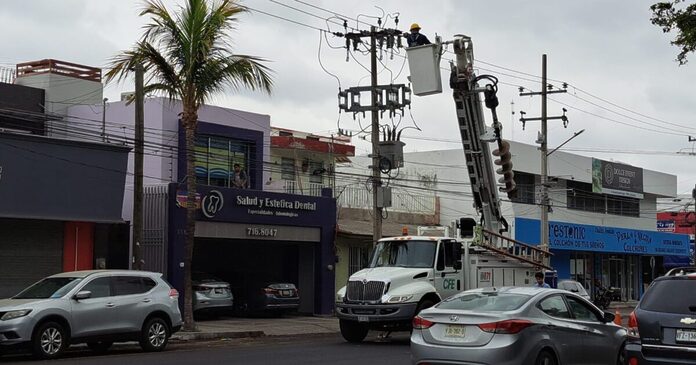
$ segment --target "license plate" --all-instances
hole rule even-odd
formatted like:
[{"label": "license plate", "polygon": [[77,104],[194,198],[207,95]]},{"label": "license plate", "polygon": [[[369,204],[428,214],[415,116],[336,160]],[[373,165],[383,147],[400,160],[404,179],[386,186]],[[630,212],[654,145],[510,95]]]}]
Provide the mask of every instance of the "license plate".
[{"label": "license plate", "polygon": [[676,341],[679,342],[696,342],[696,331],[690,330],[683,330],[677,329],[676,332]]},{"label": "license plate", "polygon": [[281,296],[285,296],[287,297],[292,295],[291,291],[289,290],[281,290],[280,292]]},{"label": "license plate", "polygon": [[461,338],[465,337],[465,327],[460,325],[448,325],[445,329],[444,333],[445,337],[454,338]]},{"label": "license plate", "polygon": [[358,316],[358,322],[369,322],[369,317],[365,316]]}]

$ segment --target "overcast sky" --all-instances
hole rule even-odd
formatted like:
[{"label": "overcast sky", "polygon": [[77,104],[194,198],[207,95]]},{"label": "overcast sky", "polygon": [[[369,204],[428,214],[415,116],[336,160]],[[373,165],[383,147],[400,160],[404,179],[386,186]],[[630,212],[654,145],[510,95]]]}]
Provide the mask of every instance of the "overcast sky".
[{"label": "overcast sky", "polygon": [[[674,60],[679,49],[669,44],[672,37],[650,23],[650,0],[574,0],[499,1],[485,0],[376,1],[302,0],[307,3],[350,17],[349,26],[365,29],[365,24],[356,22],[355,17],[361,14],[360,20],[369,24],[382,14],[380,7],[388,14],[399,13],[399,28],[406,29],[411,22],[419,22],[424,33],[433,41],[435,33],[449,41],[455,33],[473,37],[478,72],[492,74],[508,85],[500,85],[498,113],[505,125],[504,136],[518,141],[534,143],[539,125],[530,121],[524,131],[518,121],[520,109],[535,117],[539,112],[539,98],[519,97],[516,85],[539,91],[542,53],[548,54],[549,78],[570,83],[568,95],[555,95],[549,103],[549,115],[559,115],[563,106],[555,101],[569,105],[569,126],[565,129],[557,120],[549,123],[549,145],[553,148],[583,128],[587,131],[567,145],[568,149],[688,152],[695,148],[686,136],[696,136],[693,113],[696,78],[696,61],[680,67]],[[246,92],[227,93],[212,100],[213,104],[270,115],[274,126],[326,134],[336,131],[339,116],[337,102],[338,80],[322,70],[319,59],[326,69],[337,76],[343,88],[370,83],[363,65],[369,67],[369,57],[358,53],[346,63],[346,49],[334,49],[343,44],[343,40],[330,35],[320,43],[320,31],[254,11],[241,16],[239,27],[233,34],[235,53],[264,57],[275,72],[275,90],[271,96]],[[144,19],[137,16],[143,2],[127,0],[4,0],[0,20],[6,33],[0,39],[0,65],[7,67],[19,62],[47,58],[53,58],[94,66],[105,66],[110,57],[132,45],[139,37]],[[423,132],[410,129],[404,132],[407,151],[461,148],[453,102],[445,80],[445,93],[424,97],[414,97],[411,113]],[[679,193],[689,193],[696,182],[695,156],[576,152],[603,159],[610,159],[678,175]],[[329,13],[294,0],[246,0],[243,5],[325,30]],[[381,84],[407,82],[408,64],[400,71],[405,58],[385,52],[379,74]],[[340,114],[340,128],[358,130],[360,125],[350,115]],[[131,85],[109,85],[104,95],[114,100]],[[370,145],[356,138],[357,154],[365,154]],[[407,113],[400,126],[414,125],[411,116]],[[343,31],[342,27],[330,23],[330,31]],[[285,4],[318,16],[312,16],[280,4]],[[513,124],[511,101],[516,112]],[[392,16],[386,26],[395,26]],[[178,1],[164,1],[174,7]]]}]

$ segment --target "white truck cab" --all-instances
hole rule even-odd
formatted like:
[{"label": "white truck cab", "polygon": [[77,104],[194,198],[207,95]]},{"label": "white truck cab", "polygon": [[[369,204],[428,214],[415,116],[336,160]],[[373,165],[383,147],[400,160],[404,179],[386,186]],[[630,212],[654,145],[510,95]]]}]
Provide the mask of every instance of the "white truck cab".
[{"label": "white truck cab", "polygon": [[412,318],[421,310],[434,305],[443,299],[467,289],[497,285],[531,285],[535,269],[530,265],[513,262],[479,249],[470,247],[469,242],[447,237],[425,236],[403,236],[381,239],[375,245],[368,267],[350,276],[347,284],[336,293],[336,314],[340,321],[340,327],[343,337],[350,342],[361,342],[370,330],[396,331],[410,330]]}]

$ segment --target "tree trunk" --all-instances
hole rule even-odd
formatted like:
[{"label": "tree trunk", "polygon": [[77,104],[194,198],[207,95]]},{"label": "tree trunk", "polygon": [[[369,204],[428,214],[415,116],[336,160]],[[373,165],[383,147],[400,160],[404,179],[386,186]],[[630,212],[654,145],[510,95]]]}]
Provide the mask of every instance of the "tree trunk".
[{"label": "tree trunk", "polygon": [[184,105],[182,120],[185,130],[186,148],[187,202],[186,234],[184,264],[184,331],[195,331],[196,327],[193,316],[192,296],[193,296],[191,275],[192,269],[192,260],[195,237],[196,207],[196,187],[195,164],[195,138],[197,123],[197,111],[195,107]]}]

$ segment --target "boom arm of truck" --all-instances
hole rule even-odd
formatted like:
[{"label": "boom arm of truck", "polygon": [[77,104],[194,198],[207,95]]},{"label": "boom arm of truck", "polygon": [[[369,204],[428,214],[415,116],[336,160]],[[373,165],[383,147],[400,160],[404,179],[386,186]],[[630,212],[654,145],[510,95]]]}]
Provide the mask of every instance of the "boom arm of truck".
[{"label": "boom arm of truck", "polygon": [[[495,93],[497,89],[497,78],[486,75],[476,77],[473,71],[474,58],[472,40],[468,37],[459,35],[452,42],[456,56],[456,62],[451,63],[450,85],[453,90],[453,96],[455,103],[458,122],[462,140],[466,163],[474,200],[474,205],[481,217],[481,225],[485,230],[493,232],[506,232],[508,228],[508,223],[502,215],[494,168],[491,158],[489,143],[493,142],[497,143],[498,148],[494,153],[504,154],[509,152],[509,144],[501,139],[502,125],[497,119],[496,108],[498,103]],[[497,172],[506,174],[500,182],[507,182],[505,189],[509,194],[514,193],[515,189],[510,162],[501,157],[501,164],[510,164],[502,167]],[[486,106],[492,110],[493,116],[493,122],[491,126],[486,125],[482,105],[480,93],[484,93]],[[478,87],[478,82],[485,79],[491,82],[483,88]]]}]

